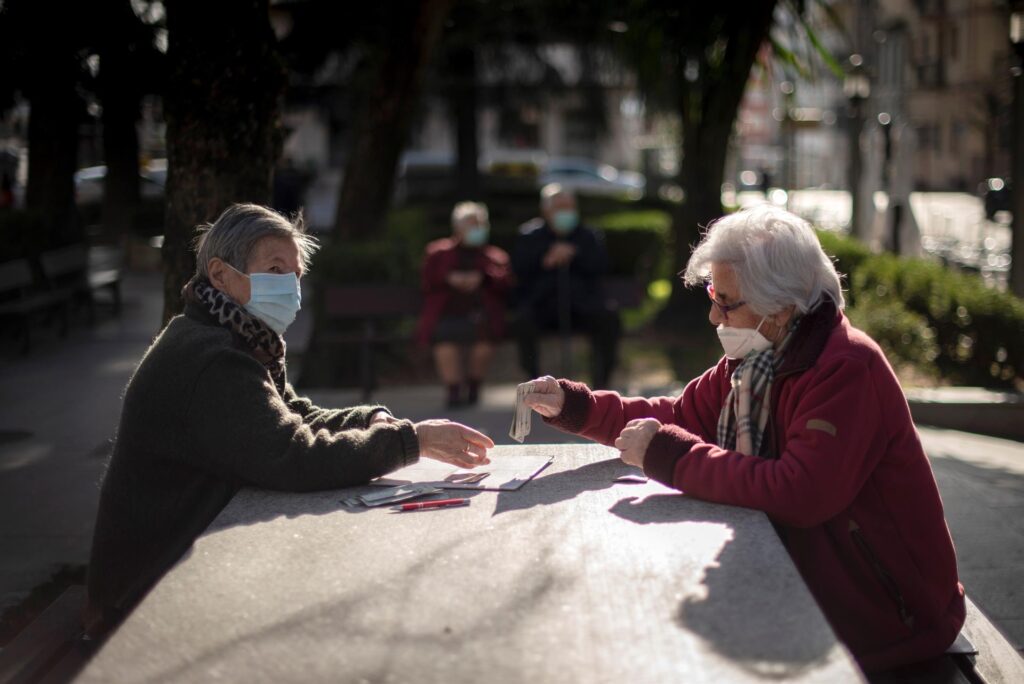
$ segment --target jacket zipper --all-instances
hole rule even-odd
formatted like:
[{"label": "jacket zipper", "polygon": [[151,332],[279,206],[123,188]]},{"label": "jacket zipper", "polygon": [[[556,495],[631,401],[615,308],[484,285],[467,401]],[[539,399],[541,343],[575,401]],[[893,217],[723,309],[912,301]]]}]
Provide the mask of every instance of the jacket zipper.
[{"label": "jacket zipper", "polygon": [[861,534],[860,527],[854,520],[850,519],[848,528],[849,534],[863,554],[871,564],[890,596],[897,605],[902,622],[909,628],[913,628],[914,617],[907,607],[903,595],[894,579],[881,563],[876,555]]}]

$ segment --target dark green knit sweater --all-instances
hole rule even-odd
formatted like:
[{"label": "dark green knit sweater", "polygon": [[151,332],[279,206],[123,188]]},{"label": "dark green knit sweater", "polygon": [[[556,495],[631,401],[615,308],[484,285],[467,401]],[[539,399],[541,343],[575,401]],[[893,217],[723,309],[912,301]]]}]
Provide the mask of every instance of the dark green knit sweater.
[{"label": "dark green knit sweater", "polygon": [[200,306],[189,304],[184,315],[173,318],[144,356],[127,387],[114,450],[103,482],[88,574],[90,614],[102,611],[106,623],[118,620],[187,549],[243,485],[289,491],[323,490],[359,484],[418,460],[418,445],[411,421],[367,427],[372,413],[384,407],[364,406],[338,410],[321,409],[296,395],[290,384],[282,397],[265,368],[247,351],[238,337],[217,324]]}]

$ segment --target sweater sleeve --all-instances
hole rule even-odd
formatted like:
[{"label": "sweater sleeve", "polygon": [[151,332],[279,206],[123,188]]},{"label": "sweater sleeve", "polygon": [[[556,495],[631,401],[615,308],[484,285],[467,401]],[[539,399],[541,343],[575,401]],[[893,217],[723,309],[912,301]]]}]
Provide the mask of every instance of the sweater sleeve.
[{"label": "sweater sleeve", "polygon": [[418,460],[418,443],[411,421],[375,425],[367,429],[315,429],[278,394],[269,376],[259,363],[241,351],[224,350],[200,374],[185,414],[188,449],[186,458],[193,467],[210,471],[227,480],[238,484],[288,491],[313,491],[361,484]]},{"label": "sweater sleeve", "polygon": [[584,384],[561,379],[559,383],[565,394],[565,403],[559,416],[545,420],[554,427],[569,433],[578,434],[605,445],[612,445],[628,422],[640,418],[654,418],[666,425],[674,425],[709,440],[713,440],[723,398],[722,389],[723,375],[728,373],[727,361],[723,359],[720,363],[689,383],[679,397],[622,397],[617,393],[609,391],[592,391]]},{"label": "sweater sleeve", "polygon": [[378,411],[384,411],[390,415],[390,411],[386,407],[378,405],[359,406],[337,409],[329,409],[316,406],[307,397],[299,397],[290,383],[285,386],[283,398],[290,410],[302,416],[303,421],[315,431],[321,429],[327,429],[331,431],[337,431],[355,428],[367,428],[372,415]]},{"label": "sweater sleeve", "polygon": [[663,423],[672,423],[679,419],[679,399],[669,397],[649,398],[625,398],[613,391],[592,391],[583,383],[560,379],[559,384],[566,396],[562,411],[558,416],[544,420],[561,431],[580,435],[602,444],[611,446],[629,421],[640,418],[654,418]]},{"label": "sweater sleeve", "polygon": [[766,459],[720,448],[703,436],[672,426],[664,426],[650,443],[643,468],[650,476],[703,500],[760,509],[781,522],[797,527],[811,527],[831,518],[850,504],[878,463],[886,448],[885,407],[867,362],[841,357],[816,372],[812,382],[794,390],[794,403],[781,426],[785,447],[778,459]]}]

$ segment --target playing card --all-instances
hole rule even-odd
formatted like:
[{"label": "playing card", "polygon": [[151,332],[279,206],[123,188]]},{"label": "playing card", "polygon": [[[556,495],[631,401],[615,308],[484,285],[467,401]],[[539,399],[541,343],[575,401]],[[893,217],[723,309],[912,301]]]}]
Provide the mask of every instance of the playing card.
[{"label": "playing card", "polygon": [[369,507],[374,507],[386,505],[430,494],[441,493],[441,489],[428,485],[401,485],[390,487],[369,493],[346,498],[341,502],[349,507],[363,505]]},{"label": "playing card", "polygon": [[523,443],[531,430],[532,409],[526,405],[524,399],[526,395],[533,391],[533,383],[531,382],[518,384],[513,422],[510,429],[509,436],[518,442]]}]

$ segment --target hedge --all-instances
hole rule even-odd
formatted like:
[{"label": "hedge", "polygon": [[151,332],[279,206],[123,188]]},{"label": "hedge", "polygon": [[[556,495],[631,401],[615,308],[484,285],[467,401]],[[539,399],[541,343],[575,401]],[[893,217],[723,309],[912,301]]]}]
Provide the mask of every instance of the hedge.
[{"label": "hedge", "polygon": [[819,233],[824,250],[836,259],[839,270],[846,273],[851,320],[879,342],[893,361],[912,364],[926,372],[936,372],[953,383],[1009,389],[1024,380],[1024,300],[989,287],[977,276],[956,271],[930,260],[898,258],[890,254],[873,255],[867,248],[853,240],[826,233]]},{"label": "hedge", "polygon": [[[393,211],[389,214],[383,236],[371,241],[327,243],[316,256],[311,270],[315,278],[333,282],[386,282],[417,284],[425,247],[430,241],[450,234],[446,218],[423,207],[408,207]],[[671,252],[668,248],[670,221],[667,213],[655,210],[610,213],[594,217],[587,223],[603,232],[610,258],[610,274],[620,276],[637,276],[646,282],[666,275]],[[513,218],[492,215],[491,243],[511,252],[520,225]]]}]

